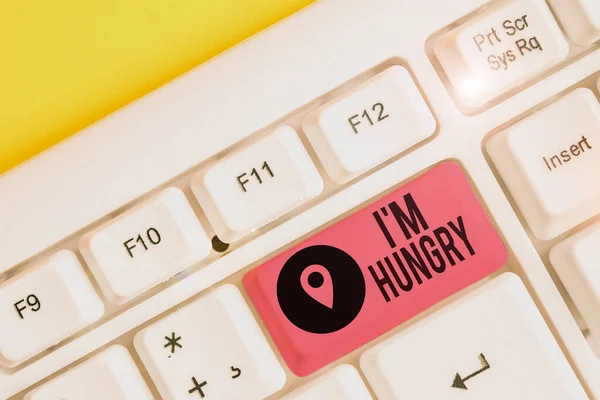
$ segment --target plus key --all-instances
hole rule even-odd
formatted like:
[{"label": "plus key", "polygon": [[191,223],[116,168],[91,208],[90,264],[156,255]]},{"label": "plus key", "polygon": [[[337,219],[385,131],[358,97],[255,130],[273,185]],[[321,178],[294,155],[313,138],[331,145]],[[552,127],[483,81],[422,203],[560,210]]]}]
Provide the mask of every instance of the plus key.
[{"label": "plus key", "polygon": [[[214,289],[162,319],[143,329],[135,336],[135,348],[161,396],[165,400],[220,399],[262,400],[277,392],[285,383],[285,373],[269,345],[238,288],[229,284]],[[164,348],[165,340],[175,342],[180,337],[181,348],[173,344],[175,352],[171,354],[171,346]]]},{"label": "plus key", "polygon": [[189,391],[188,389],[188,393],[192,394],[197,391],[200,396],[200,398],[204,398],[206,397],[203,391],[203,387],[207,385],[206,381],[199,383],[195,377],[192,377],[192,381],[194,385]]}]

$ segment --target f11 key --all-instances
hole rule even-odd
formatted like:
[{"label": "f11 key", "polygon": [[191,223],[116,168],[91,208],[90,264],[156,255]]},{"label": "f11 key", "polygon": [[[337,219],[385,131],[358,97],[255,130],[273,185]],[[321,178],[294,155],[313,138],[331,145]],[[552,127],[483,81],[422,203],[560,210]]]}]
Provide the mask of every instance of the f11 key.
[{"label": "f11 key", "polygon": [[432,305],[499,269],[507,262],[507,251],[479,202],[461,168],[455,163],[445,162],[381,199],[281,254],[245,275],[244,285],[290,369],[298,375],[305,376],[330,363],[404,322]]}]

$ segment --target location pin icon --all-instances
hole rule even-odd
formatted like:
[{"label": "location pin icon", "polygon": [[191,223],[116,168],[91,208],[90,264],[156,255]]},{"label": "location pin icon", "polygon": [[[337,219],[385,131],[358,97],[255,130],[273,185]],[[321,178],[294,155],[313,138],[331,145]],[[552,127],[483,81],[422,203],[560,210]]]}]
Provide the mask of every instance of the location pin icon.
[{"label": "location pin icon", "polygon": [[331,309],[333,308],[333,300],[334,298],[333,285],[330,273],[326,268],[321,265],[311,265],[305,269],[301,275],[301,285],[305,292],[315,300],[325,306]]}]

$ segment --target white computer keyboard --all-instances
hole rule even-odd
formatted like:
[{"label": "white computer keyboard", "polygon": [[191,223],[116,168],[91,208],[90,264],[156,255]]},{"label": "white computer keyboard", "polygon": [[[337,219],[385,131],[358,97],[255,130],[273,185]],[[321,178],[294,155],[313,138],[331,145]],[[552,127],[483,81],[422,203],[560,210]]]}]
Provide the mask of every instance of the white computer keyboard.
[{"label": "white computer keyboard", "polygon": [[0,398],[33,400],[256,399],[314,400],[499,399],[600,399],[600,183],[600,4],[595,0],[322,0],[0,177]]}]

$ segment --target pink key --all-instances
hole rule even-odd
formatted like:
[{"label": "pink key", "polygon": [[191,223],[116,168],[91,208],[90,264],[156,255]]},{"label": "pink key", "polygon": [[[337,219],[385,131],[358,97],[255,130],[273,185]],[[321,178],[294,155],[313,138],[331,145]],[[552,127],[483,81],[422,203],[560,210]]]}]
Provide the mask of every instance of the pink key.
[{"label": "pink key", "polygon": [[505,265],[508,255],[506,249],[479,202],[461,168],[453,162],[444,162],[406,185],[254,269],[244,276],[244,286],[288,365],[296,375],[305,376],[334,361],[402,323],[436,303],[492,273]]}]

